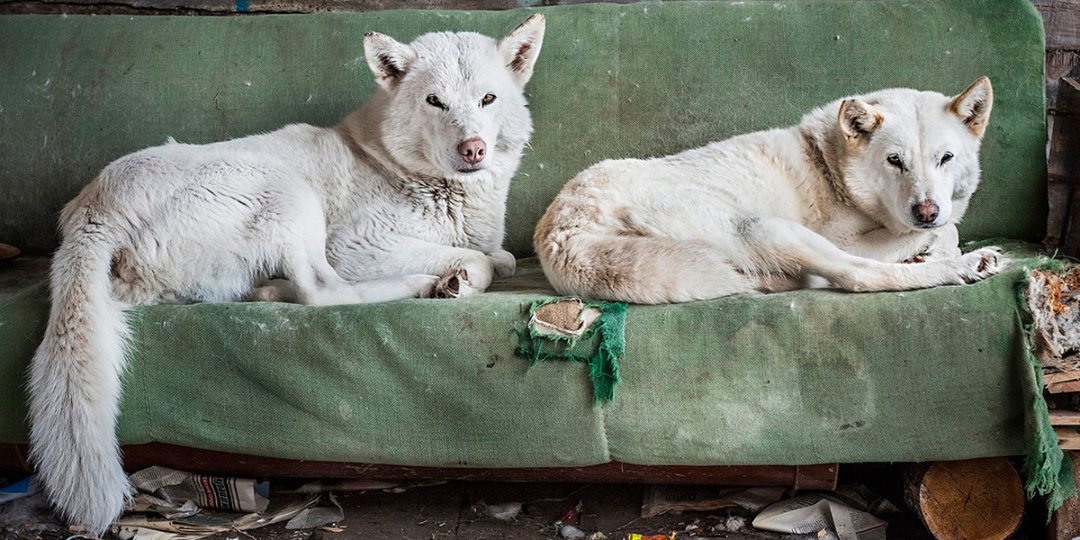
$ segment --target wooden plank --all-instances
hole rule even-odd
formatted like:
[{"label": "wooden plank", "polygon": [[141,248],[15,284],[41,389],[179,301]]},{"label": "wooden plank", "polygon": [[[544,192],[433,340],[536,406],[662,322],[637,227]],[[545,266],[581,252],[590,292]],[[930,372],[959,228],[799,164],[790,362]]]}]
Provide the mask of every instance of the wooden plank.
[{"label": "wooden plank", "polygon": [[1080,49],[1080,0],[1032,0],[1033,5],[1042,13],[1047,37],[1046,49],[1068,49],[1075,50]]},{"label": "wooden plank", "polygon": [[[793,466],[781,465],[749,466],[647,466],[616,462],[584,467],[520,468],[499,469],[458,467],[450,468],[294,460],[262,457],[197,449],[159,443],[123,446],[125,469],[130,472],[154,465],[213,475],[264,478],[312,477],[393,480],[432,479],[472,481],[527,482],[638,483],[658,483],[748,486],[797,486],[801,489],[836,489],[839,464]],[[26,445],[0,444],[0,472],[26,471]]]},{"label": "wooden plank", "polygon": [[1058,446],[1062,449],[1067,450],[1080,450],[1080,431],[1073,427],[1055,427],[1054,430],[1058,438],[1059,442]]},{"label": "wooden plank", "polygon": [[1067,382],[1051,384],[1046,386],[1046,390],[1051,393],[1054,394],[1070,392],[1080,392],[1080,381],[1070,381]]},{"label": "wooden plank", "polygon": [[1069,410],[1050,410],[1049,412],[1050,422],[1052,426],[1076,426],[1080,425],[1080,412]]},{"label": "wooden plank", "polygon": [[1080,380],[1080,371],[1072,371],[1068,372],[1064,372],[1044,374],[1043,379],[1044,385],[1054,384],[1072,381],[1076,380]]},{"label": "wooden plank", "polygon": [[1060,242],[1062,254],[1069,256],[1080,256],[1080,154],[1077,150],[1080,146],[1080,84],[1074,79],[1067,77],[1060,79],[1054,113],[1054,125],[1049,147],[1048,160],[1048,178],[1059,185],[1069,186],[1071,194],[1068,198],[1068,206],[1062,215],[1065,226]]},{"label": "wooden plank", "polygon": [[1080,80],[1080,52],[1067,50],[1047,50],[1046,55],[1046,66],[1047,104],[1050,111],[1055,111],[1059,80],[1064,77],[1069,77]]}]

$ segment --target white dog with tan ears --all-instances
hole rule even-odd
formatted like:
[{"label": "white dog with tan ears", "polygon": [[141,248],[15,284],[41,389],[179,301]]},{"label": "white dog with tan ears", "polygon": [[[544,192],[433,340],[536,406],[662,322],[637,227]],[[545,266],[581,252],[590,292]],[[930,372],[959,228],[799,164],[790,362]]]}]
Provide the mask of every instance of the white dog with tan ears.
[{"label": "white dog with tan ears", "polygon": [[536,14],[500,41],[474,33],[433,33],[420,36],[408,46],[376,32],[364,36],[365,55],[382,91],[333,130],[294,124],[271,133],[206,145],[168,144],[134,153],[109,164],[61,213],[63,241],[54,258],[51,276],[52,308],[45,336],[33,359],[29,380],[31,457],[48,496],[68,521],[100,536],[121,513],[132,491],[121,465],[115,431],[127,339],[124,311],[128,306],[177,301],[289,300],[314,305],[362,303],[431,295],[462,296],[482,292],[496,276],[513,275],[515,258],[503,249],[505,202],[510,182],[533,129],[522,88],[530,78],[544,38],[545,19]]},{"label": "white dog with tan ears", "polygon": [[[980,180],[979,149],[994,100],[989,78],[982,77],[956,97],[907,89],[890,89],[834,102],[810,113],[796,126],[748,134],[664,158],[608,160],[588,169],[566,184],[535,228],[534,244],[547,276],[559,294],[649,304],[707,299],[749,292],[793,289],[824,278],[831,286],[852,291],[900,290],[976,282],[1003,270],[1008,260],[996,247],[960,254],[956,229]],[[925,262],[904,264],[916,258]]]}]

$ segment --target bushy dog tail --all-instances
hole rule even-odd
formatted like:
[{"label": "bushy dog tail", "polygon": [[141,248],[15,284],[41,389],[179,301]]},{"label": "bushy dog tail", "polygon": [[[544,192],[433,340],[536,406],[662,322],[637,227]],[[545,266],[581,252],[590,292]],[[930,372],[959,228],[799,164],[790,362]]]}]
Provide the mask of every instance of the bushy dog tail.
[{"label": "bushy dog tail", "polygon": [[713,298],[753,291],[755,282],[741,273],[725,259],[718,247],[706,243],[654,237],[580,233],[542,239],[536,238],[536,249],[546,276],[559,294],[581,296],[587,298],[647,304],[671,303]]},{"label": "bushy dog tail", "polygon": [[90,533],[101,536],[122,512],[131,494],[130,484],[123,470],[115,431],[121,393],[120,379],[125,365],[125,351],[128,333],[122,304],[112,298],[110,290],[110,270],[113,248],[108,232],[87,211],[85,216],[73,216],[79,222],[69,220],[64,242],[54,256],[51,272],[52,306],[44,339],[34,355],[29,373],[30,437],[30,455],[46,493],[63,517],[72,524],[87,527]]}]

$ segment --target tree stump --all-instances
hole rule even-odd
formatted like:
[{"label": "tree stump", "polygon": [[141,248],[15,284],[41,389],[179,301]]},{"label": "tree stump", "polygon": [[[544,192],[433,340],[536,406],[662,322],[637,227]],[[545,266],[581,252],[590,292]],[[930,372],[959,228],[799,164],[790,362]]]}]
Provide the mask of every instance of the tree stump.
[{"label": "tree stump", "polygon": [[984,458],[968,460],[925,463],[913,465],[905,473],[905,500],[931,533],[938,540],[1004,540],[1017,530],[1023,517],[1025,500],[1021,479],[1014,467],[1004,458]]}]

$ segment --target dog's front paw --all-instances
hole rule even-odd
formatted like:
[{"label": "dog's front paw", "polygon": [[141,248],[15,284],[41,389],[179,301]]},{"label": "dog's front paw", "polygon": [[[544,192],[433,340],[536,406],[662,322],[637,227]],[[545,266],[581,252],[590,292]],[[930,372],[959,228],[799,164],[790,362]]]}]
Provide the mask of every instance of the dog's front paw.
[{"label": "dog's front paw", "polygon": [[498,250],[487,255],[491,261],[497,278],[502,279],[512,277],[516,271],[516,258],[510,252],[503,250]]},{"label": "dog's front paw", "polygon": [[441,278],[435,275],[416,274],[414,275],[407,275],[403,277],[407,288],[410,292],[410,296],[414,298],[431,298],[436,296],[437,292],[437,285]]},{"label": "dog's front paw", "polygon": [[476,295],[482,293],[483,291],[473,287],[469,280],[468,272],[463,266],[453,266],[446,271],[435,283],[433,296],[436,298],[462,298]]},{"label": "dog's front paw", "polygon": [[963,283],[969,284],[977,282],[999,273],[1007,267],[1010,259],[1000,247],[985,247],[963,255],[958,259],[961,263],[961,271],[959,276]]}]

